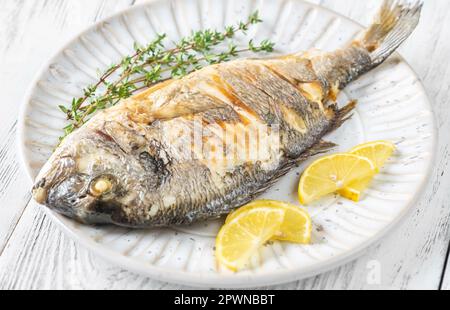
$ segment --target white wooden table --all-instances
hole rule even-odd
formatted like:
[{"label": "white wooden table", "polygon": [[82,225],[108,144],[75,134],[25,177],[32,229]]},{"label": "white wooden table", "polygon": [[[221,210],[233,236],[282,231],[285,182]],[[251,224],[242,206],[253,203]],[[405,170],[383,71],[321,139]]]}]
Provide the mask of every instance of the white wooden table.
[{"label": "white wooden table", "polygon": [[[18,111],[25,92],[33,77],[42,65],[60,46],[86,27],[114,13],[145,0],[0,0],[0,112],[0,289],[177,289],[185,287],[160,282],[123,270],[95,256],[67,237],[48,219],[37,205],[30,201],[30,189],[32,185],[21,166],[17,156],[16,135]],[[275,287],[281,289],[450,289],[450,266],[448,262],[450,233],[450,117],[450,39],[450,0],[426,0],[422,21],[414,36],[402,47],[401,53],[419,74],[433,103],[440,133],[439,142],[439,153],[431,180],[409,218],[378,245],[368,249],[363,256],[354,262],[328,273],[309,279]],[[309,0],[332,9],[366,25],[382,0]],[[379,268],[381,278],[372,277]]]}]

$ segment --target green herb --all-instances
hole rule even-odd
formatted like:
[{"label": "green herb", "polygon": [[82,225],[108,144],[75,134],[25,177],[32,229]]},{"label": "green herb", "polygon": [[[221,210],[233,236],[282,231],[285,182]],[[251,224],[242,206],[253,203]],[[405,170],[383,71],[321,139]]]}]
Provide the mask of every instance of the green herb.
[{"label": "green herb", "polygon": [[[205,66],[228,61],[242,53],[250,51],[256,53],[273,51],[274,44],[267,39],[257,44],[251,39],[246,48],[238,49],[237,45],[231,40],[239,33],[246,34],[251,26],[262,22],[257,11],[248,17],[247,22],[241,22],[234,26],[227,26],[223,32],[208,29],[194,32],[189,36],[183,39],[173,47],[168,50],[165,46],[166,34],[157,35],[157,38],[145,47],[135,44],[133,54],[124,58],[119,64],[113,65],[101,75],[98,82],[83,89],[84,96],[72,99],[71,107],[59,106],[60,110],[65,113],[70,124],[64,128],[65,134],[61,140],[85,123],[97,111],[110,107],[140,91],[170,78],[174,79],[182,77]],[[224,44],[228,44],[226,51],[218,52],[214,50]]]}]

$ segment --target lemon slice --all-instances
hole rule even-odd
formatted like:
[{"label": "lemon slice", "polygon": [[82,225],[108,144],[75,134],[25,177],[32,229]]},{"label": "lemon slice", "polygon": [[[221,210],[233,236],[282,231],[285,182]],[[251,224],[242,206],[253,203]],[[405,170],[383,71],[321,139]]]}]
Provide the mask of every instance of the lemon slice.
[{"label": "lemon slice", "polygon": [[299,187],[299,199],[302,205],[306,205],[324,196],[338,191],[346,187],[354,181],[371,177],[376,173],[376,166],[368,158],[352,154],[334,154],[317,160],[305,170],[300,180]]},{"label": "lemon slice", "polygon": [[250,260],[252,256],[256,254],[259,248],[267,242],[279,231],[284,219],[285,214],[284,210],[267,207],[263,208],[252,209],[241,213],[222,227],[216,239],[216,258],[218,263],[234,271],[237,271],[245,267]]},{"label": "lemon slice", "polygon": [[[377,141],[363,144],[352,149],[349,153],[352,154],[365,157],[372,161],[376,168],[376,172],[378,173],[395,151],[396,147],[393,143],[386,141]],[[368,188],[374,176],[372,176],[353,182],[338,192],[340,195],[348,199],[352,200],[356,202],[360,201],[363,191]]]},{"label": "lemon slice", "polygon": [[296,206],[284,202],[271,200],[259,200],[251,203],[230,214],[226,220],[226,224],[232,221],[237,217],[246,212],[260,208],[268,208],[283,210],[285,213],[284,219],[279,231],[278,230],[270,240],[286,241],[301,244],[308,244],[311,242],[312,224],[311,218],[307,211]]},{"label": "lemon slice", "polygon": [[378,173],[381,168],[385,165],[386,161],[392,156],[396,149],[396,146],[392,143],[388,141],[376,141],[360,145],[352,149],[349,153],[352,154],[362,156],[367,158],[373,162],[376,167]]}]

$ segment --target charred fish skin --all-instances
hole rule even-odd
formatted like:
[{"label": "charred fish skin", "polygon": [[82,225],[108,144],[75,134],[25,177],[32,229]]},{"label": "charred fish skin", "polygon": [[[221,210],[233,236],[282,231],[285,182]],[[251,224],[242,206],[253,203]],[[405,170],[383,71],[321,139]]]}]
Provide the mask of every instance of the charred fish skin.
[{"label": "charred fish skin", "polygon": [[384,62],[414,30],[419,20],[422,4],[409,5],[389,0],[384,2],[376,21],[359,39],[343,49],[329,53],[312,51],[270,59],[245,59],[208,67],[179,80],[168,81],[96,115],[84,126],[69,136],[55,152],[40,173],[33,189],[33,196],[36,201],[62,214],[86,224],[111,224],[134,228],[146,228],[189,224],[221,216],[247,203],[266,190],[300,161],[330,148],[331,144],[321,141],[324,135],[342,125],[350,116],[355,102],[339,110],[335,102],[337,94],[349,83]]}]

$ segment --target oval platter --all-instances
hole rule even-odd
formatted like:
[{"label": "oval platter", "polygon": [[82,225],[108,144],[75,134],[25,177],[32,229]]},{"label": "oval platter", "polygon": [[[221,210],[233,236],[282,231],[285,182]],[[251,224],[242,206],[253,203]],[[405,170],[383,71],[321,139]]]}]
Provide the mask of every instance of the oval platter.
[{"label": "oval platter", "polygon": [[[339,102],[343,104],[352,98],[360,102],[352,119],[327,139],[339,144],[338,151],[345,151],[360,143],[382,139],[396,142],[399,151],[374,182],[361,202],[357,204],[337,197],[329,197],[308,208],[314,222],[313,243],[307,246],[279,243],[264,247],[253,260],[250,269],[237,273],[229,272],[216,266],[214,255],[214,240],[222,221],[212,221],[191,227],[134,231],[110,226],[91,227],[78,224],[45,208],[45,212],[73,238],[83,245],[104,258],[127,269],[163,281],[199,287],[220,288],[240,288],[273,285],[296,280],[322,273],[352,260],[398,225],[414,205],[428,179],[436,149],[436,131],[432,109],[423,87],[415,73],[399,55],[394,55],[383,65],[352,84],[340,95]],[[298,0],[267,1],[263,0],[156,0],[134,7],[97,24],[81,34],[65,46],[44,66],[27,94],[20,117],[19,143],[24,166],[33,180],[51,154],[65,125],[65,118],[58,108],[61,103],[69,103],[73,97],[80,96],[83,88],[95,81],[98,73],[132,52],[134,41],[143,44],[150,42],[158,33],[166,33],[170,40],[177,41],[192,31],[205,28],[220,29],[245,19],[257,9],[264,21],[247,33],[257,41],[268,38],[276,43],[276,53],[285,54],[315,48],[332,51],[350,41],[363,29],[360,25],[338,14],[315,5]],[[262,197],[297,203],[296,187],[303,165],[286,176]]]}]

